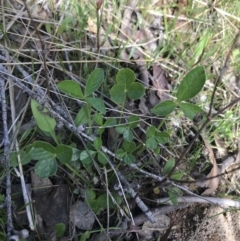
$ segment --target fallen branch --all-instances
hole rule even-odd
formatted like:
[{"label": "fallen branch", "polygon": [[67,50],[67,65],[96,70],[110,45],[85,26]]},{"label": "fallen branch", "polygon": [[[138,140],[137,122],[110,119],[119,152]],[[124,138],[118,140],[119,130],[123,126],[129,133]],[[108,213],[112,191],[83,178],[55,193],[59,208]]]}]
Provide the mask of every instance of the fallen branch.
[{"label": "fallen branch", "polygon": [[[177,201],[180,203],[209,203],[221,206],[222,207],[229,207],[240,208],[240,201],[236,201],[234,200],[221,198],[209,197],[201,197],[183,196],[181,197],[177,197]],[[156,200],[156,202],[159,204],[172,204],[171,200],[168,198],[161,198]]]},{"label": "fallen branch", "polygon": [[4,154],[6,173],[6,199],[5,199],[7,214],[7,237],[9,241],[10,241],[12,232],[13,231],[12,216],[11,203],[12,205],[11,196],[11,177],[10,164],[9,149],[10,145],[8,133],[7,114],[7,109],[4,84],[5,86],[4,76],[1,72],[0,74],[0,92],[2,115],[3,128],[4,140]]}]

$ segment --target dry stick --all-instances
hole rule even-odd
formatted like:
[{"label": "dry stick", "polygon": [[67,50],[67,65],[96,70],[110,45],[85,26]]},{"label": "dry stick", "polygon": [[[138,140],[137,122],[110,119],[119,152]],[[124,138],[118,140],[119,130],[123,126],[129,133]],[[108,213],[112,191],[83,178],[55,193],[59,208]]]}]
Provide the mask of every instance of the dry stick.
[{"label": "dry stick", "polygon": [[4,143],[4,154],[6,169],[6,197],[5,201],[7,209],[7,234],[8,240],[10,240],[12,231],[13,231],[12,217],[11,204],[11,177],[10,166],[9,149],[10,145],[8,133],[7,116],[7,110],[5,93],[4,86],[4,77],[2,73],[0,73],[0,95],[2,106],[2,119],[3,123]]},{"label": "dry stick", "polygon": [[[32,230],[36,229],[34,227],[33,218],[30,205],[31,201],[29,195],[27,191],[26,185],[24,177],[23,170],[21,162],[21,158],[19,154],[17,155],[19,170],[18,172],[17,168],[14,169],[20,179],[21,183],[23,197],[25,206],[26,206],[26,212],[29,223],[29,226],[31,230]],[[11,113],[13,129],[13,133],[17,132],[16,131],[16,123],[15,121],[16,119],[14,95],[14,86],[12,81],[10,77],[7,81],[8,81],[9,85],[10,98],[11,108]],[[17,139],[15,138],[16,139],[12,139],[12,145],[11,143],[10,149],[12,149],[14,145],[18,154],[19,150],[19,145]],[[7,50],[6,52],[7,62],[11,62],[9,60],[9,55]]]},{"label": "dry stick", "polygon": [[[177,197],[177,201],[183,203],[210,203],[221,206],[226,207],[240,208],[240,201],[237,201],[229,199],[220,198],[210,197],[204,197],[204,199],[201,197],[185,196],[181,196],[183,197]],[[172,205],[172,203],[169,198],[161,198],[156,200],[155,201],[159,204],[168,204]]]},{"label": "dry stick", "polygon": [[[180,157],[177,160],[175,165],[164,180],[165,181],[172,175],[178,165],[181,161],[186,155],[190,150],[192,146],[195,142],[198,137],[205,127],[209,124],[211,120],[225,110],[226,110],[226,107],[219,111],[215,114],[211,116],[211,112],[212,112],[214,98],[216,91],[217,88],[222,79],[224,74],[228,68],[229,67],[228,63],[232,52],[235,45],[240,35],[240,29],[233,42],[225,60],[225,62],[218,79],[214,87],[213,93],[211,98],[210,107],[207,117],[207,120],[203,123],[201,127],[195,135],[191,142],[189,144],[182,153]],[[227,106],[232,106],[232,103],[231,103]],[[237,102],[240,100],[235,100],[237,104]]]},{"label": "dry stick", "polygon": [[136,203],[138,206],[149,219],[152,223],[156,222],[156,220],[152,213],[144,203],[139,197],[138,195],[131,186],[130,184],[120,172],[118,171],[117,173],[120,180],[127,188],[130,195],[134,200],[135,198]]}]

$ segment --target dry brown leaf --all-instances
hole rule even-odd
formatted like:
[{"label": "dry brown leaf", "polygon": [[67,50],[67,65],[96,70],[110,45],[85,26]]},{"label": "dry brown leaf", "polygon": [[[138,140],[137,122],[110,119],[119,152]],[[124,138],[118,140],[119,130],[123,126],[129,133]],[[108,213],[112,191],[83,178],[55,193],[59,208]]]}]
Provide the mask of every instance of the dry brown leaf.
[{"label": "dry brown leaf", "polygon": [[[202,137],[206,147],[209,153],[209,158],[213,166],[211,172],[206,176],[209,178],[216,176],[220,173],[219,169],[217,165],[215,157],[212,149],[210,145],[207,140],[203,137]],[[218,187],[219,183],[219,177],[216,177],[205,181],[206,186],[208,187],[202,194],[202,196],[206,196],[210,195],[214,193]]]},{"label": "dry brown leaf", "polygon": [[226,146],[224,142],[220,136],[218,135],[220,134],[216,134],[215,133],[214,138],[218,152],[220,157],[228,156],[227,155],[227,151]]},{"label": "dry brown leaf", "polygon": [[155,64],[153,66],[153,82],[152,84],[155,89],[156,87],[158,97],[159,97],[161,101],[169,99],[169,93],[168,82],[165,75],[164,71],[159,65]]}]

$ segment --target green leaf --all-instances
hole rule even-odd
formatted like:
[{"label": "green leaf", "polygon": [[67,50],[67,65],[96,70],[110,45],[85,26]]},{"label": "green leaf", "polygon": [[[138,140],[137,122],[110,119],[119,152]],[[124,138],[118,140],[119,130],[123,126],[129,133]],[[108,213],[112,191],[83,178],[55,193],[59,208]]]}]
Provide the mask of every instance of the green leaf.
[{"label": "green leaf", "polygon": [[170,158],[165,164],[163,170],[164,175],[165,175],[169,174],[172,169],[173,168],[175,164],[175,160],[172,158]]},{"label": "green leaf", "polygon": [[99,162],[105,165],[106,164],[108,163],[108,155],[106,153],[102,152],[98,152],[98,153],[97,157]]},{"label": "green leaf", "polygon": [[59,238],[63,236],[66,228],[65,224],[61,223],[56,224],[54,225],[54,229],[56,234],[56,237]]},{"label": "green leaf", "polygon": [[166,132],[156,132],[155,137],[158,142],[162,144],[164,144],[168,143],[169,139],[169,134]]},{"label": "green leaf", "polygon": [[[22,150],[19,151],[19,152],[21,163],[22,165],[26,165],[27,164],[31,161],[31,157],[26,151]],[[18,157],[17,159],[18,153],[13,153],[11,156],[10,163],[12,168],[13,166],[14,168],[18,166]]]},{"label": "green leaf", "polygon": [[115,85],[111,88],[110,93],[111,100],[118,104],[123,104],[125,102],[126,98],[126,93],[127,91],[123,85],[122,85],[119,84]]},{"label": "green leaf", "polygon": [[131,142],[125,141],[123,141],[122,148],[128,153],[129,153],[133,152],[136,148],[136,143],[132,141]]},{"label": "green leaf", "polygon": [[85,191],[86,197],[88,201],[94,200],[96,197],[96,192],[92,189],[85,189]]},{"label": "green leaf", "polygon": [[178,203],[177,197],[178,197],[175,193],[170,190],[168,191],[168,195],[170,199],[174,206],[175,204],[177,207]]},{"label": "green leaf", "polygon": [[33,147],[32,147],[29,153],[29,154],[33,160],[40,160],[40,161],[42,160],[55,159],[56,155],[53,153],[47,151],[41,148]]},{"label": "green leaf", "polygon": [[179,106],[180,108],[183,112],[185,116],[192,120],[193,120],[195,116],[199,113],[205,112],[200,108],[200,107],[194,104],[188,103],[179,103]]},{"label": "green leaf", "polygon": [[152,113],[160,116],[166,116],[170,114],[176,107],[176,106],[175,102],[174,102],[170,100],[165,100],[167,101],[164,101],[160,103],[153,108],[151,110]]},{"label": "green leaf", "polygon": [[97,137],[96,139],[95,137],[94,143],[93,143],[95,148],[98,150],[101,149],[102,145],[102,141],[101,138]]},{"label": "green leaf", "polygon": [[127,86],[127,87],[131,85],[135,80],[135,75],[133,71],[131,69],[127,68],[122,68],[124,69],[119,70],[116,76],[116,81],[119,85],[123,85],[124,87]]},{"label": "green leaf", "polygon": [[31,145],[37,148],[41,148],[47,151],[48,152],[55,154],[55,147],[50,144],[50,143],[43,141],[36,141]]},{"label": "green leaf", "polygon": [[179,102],[182,101],[190,99],[197,95],[201,90],[205,83],[206,79],[205,71],[203,67],[201,66],[199,66],[189,71],[183,79],[179,86],[177,93],[177,99]]},{"label": "green leaf", "polygon": [[123,157],[123,161],[127,164],[131,164],[135,162],[135,157],[131,154],[127,154]]},{"label": "green leaf", "polygon": [[41,178],[46,178],[55,174],[57,170],[57,163],[55,158],[47,158],[49,159],[45,159],[39,160],[35,166],[35,173]]},{"label": "green leaf", "polygon": [[57,84],[57,85],[60,90],[61,91],[69,96],[74,97],[72,98],[82,99],[83,97],[83,95],[82,90],[80,86],[77,82],[70,80],[64,80]]},{"label": "green leaf", "polygon": [[122,149],[118,149],[116,152],[116,157],[120,159],[122,159],[126,154],[126,152]]},{"label": "green leaf", "polygon": [[74,122],[76,126],[83,125],[89,122],[90,116],[90,109],[88,105],[83,105],[79,111],[74,121]]},{"label": "green leaf", "polygon": [[156,129],[157,128],[153,126],[149,126],[146,131],[146,135],[147,137],[151,137],[155,136]]},{"label": "green leaf", "polygon": [[39,103],[32,99],[31,102],[31,107],[34,118],[38,126],[42,131],[50,133],[57,144],[58,142],[54,131],[55,125],[56,127],[56,122],[54,118],[52,118],[50,112],[44,107],[39,104]]},{"label": "green leaf", "polygon": [[127,130],[128,130],[128,128],[125,124],[121,124],[117,126],[115,130],[116,130],[117,133],[122,134]]},{"label": "green leaf", "polygon": [[146,142],[146,147],[150,149],[154,149],[157,148],[157,142],[155,138],[156,137],[151,137],[147,139]]},{"label": "green leaf", "polygon": [[[94,151],[88,150],[90,151],[86,152],[88,151],[85,150],[81,152],[80,156],[80,160],[81,160],[83,164],[88,164],[92,163],[92,158],[94,158],[96,154],[96,152]],[[89,153],[91,156],[91,158],[88,154],[88,153],[89,152]]]},{"label": "green leaf", "polygon": [[138,127],[139,125],[139,117],[135,115],[133,115],[129,117],[128,120],[129,127],[134,128]]},{"label": "green leaf", "polygon": [[76,148],[72,148],[73,153],[72,158],[71,162],[72,161],[75,161],[79,160],[80,156],[80,152],[82,152],[80,150]]},{"label": "green leaf", "polygon": [[88,97],[90,98],[86,98],[86,102],[102,114],[106,115],[104,114],[106,114],[106,109],[104,104],[102,100],[98,98],[92,97],[93,98]]},{"label": "green leaf", "polygon": [[203,53],[209,41],[211,35],[209,31],[210,30],[205,30],[207,31],[204,31],[201,35],[200,41],[199,41],[197,46],[195,50],[195,52],[192,57],[193,58],[195,62],[199,60],[198,59]]},{"label": "green leaf", "polygon": [[176,180],[181,180],[184,174],[184,172],[182,171],[179,171],[175,172],[175,173],[171,175],[171,179]]},{"label": "green leaf", "polygon": [[99,68],[96,68],[91,74],[87,80],[85,90],[84,97],[87,97],[97,90],[103,82],[104,80],[104,73],[103,69]]},{"label": "green leaf", "polygon": [[124,131],[123,136],[124,140],[129,141],[129,142],[133,140],[133,134],[131,130],[128,129]]},{"label": "green leaf", "polygon": [[145,89],[141,83],[133,83],[128,87],[127,88],[127,94],[130,99],[135,100],[140,99],[143,95],[144,97],[145,91]]},{"label": "green leaf", "polygon": [[97,124],[101,126],[103,123],[103,117],[100,113],[96,113],[94,116],[94,120]]},{"label": "green leaf", "polygon": [[116,125],[116,119],[112,117],[111,117],[107,119],[103,126],[103,127],[108,128],[110,128]]},{"label": "green leaf", "polygon": [[51,29],[51,25],[49,23],[45,23],[45,26],[47,33],[51,35],[52,33]]},{"label": "green leaf", "polygon": [[81,236],[79,241],[85,241],[90,238],[91,233],[89,231],[85,231],[87,232],[84,232]]},{"label": "green leaf", "polygon": [[72,148],[66,145],[59,145],[54,149],[56,149],[56,153],[57,157],[56,155],[57,158],[62,164],[69,163],[71,162],[73,154],[73,152]]}]

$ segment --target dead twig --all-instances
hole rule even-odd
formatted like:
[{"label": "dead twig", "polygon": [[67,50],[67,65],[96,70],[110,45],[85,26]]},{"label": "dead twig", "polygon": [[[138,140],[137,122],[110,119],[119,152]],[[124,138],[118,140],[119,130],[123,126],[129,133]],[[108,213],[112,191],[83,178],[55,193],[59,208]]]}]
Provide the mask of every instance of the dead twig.
[{"label": "dead twig", "polygon": [[11,201],[11,175],[10,164],[9,149],[10,145],[8,133],[7,114],[7,109],[4,84],[5,83],[3,74],[1,72],[0,74],[0,96],[1,100],[2,120],[3,124],[4,144],[4,154],[6,173],[6,199],[5,199],[7,214],[7,237],[9,241],[10,241],[12,232],[13,230],[12,218]]}]

